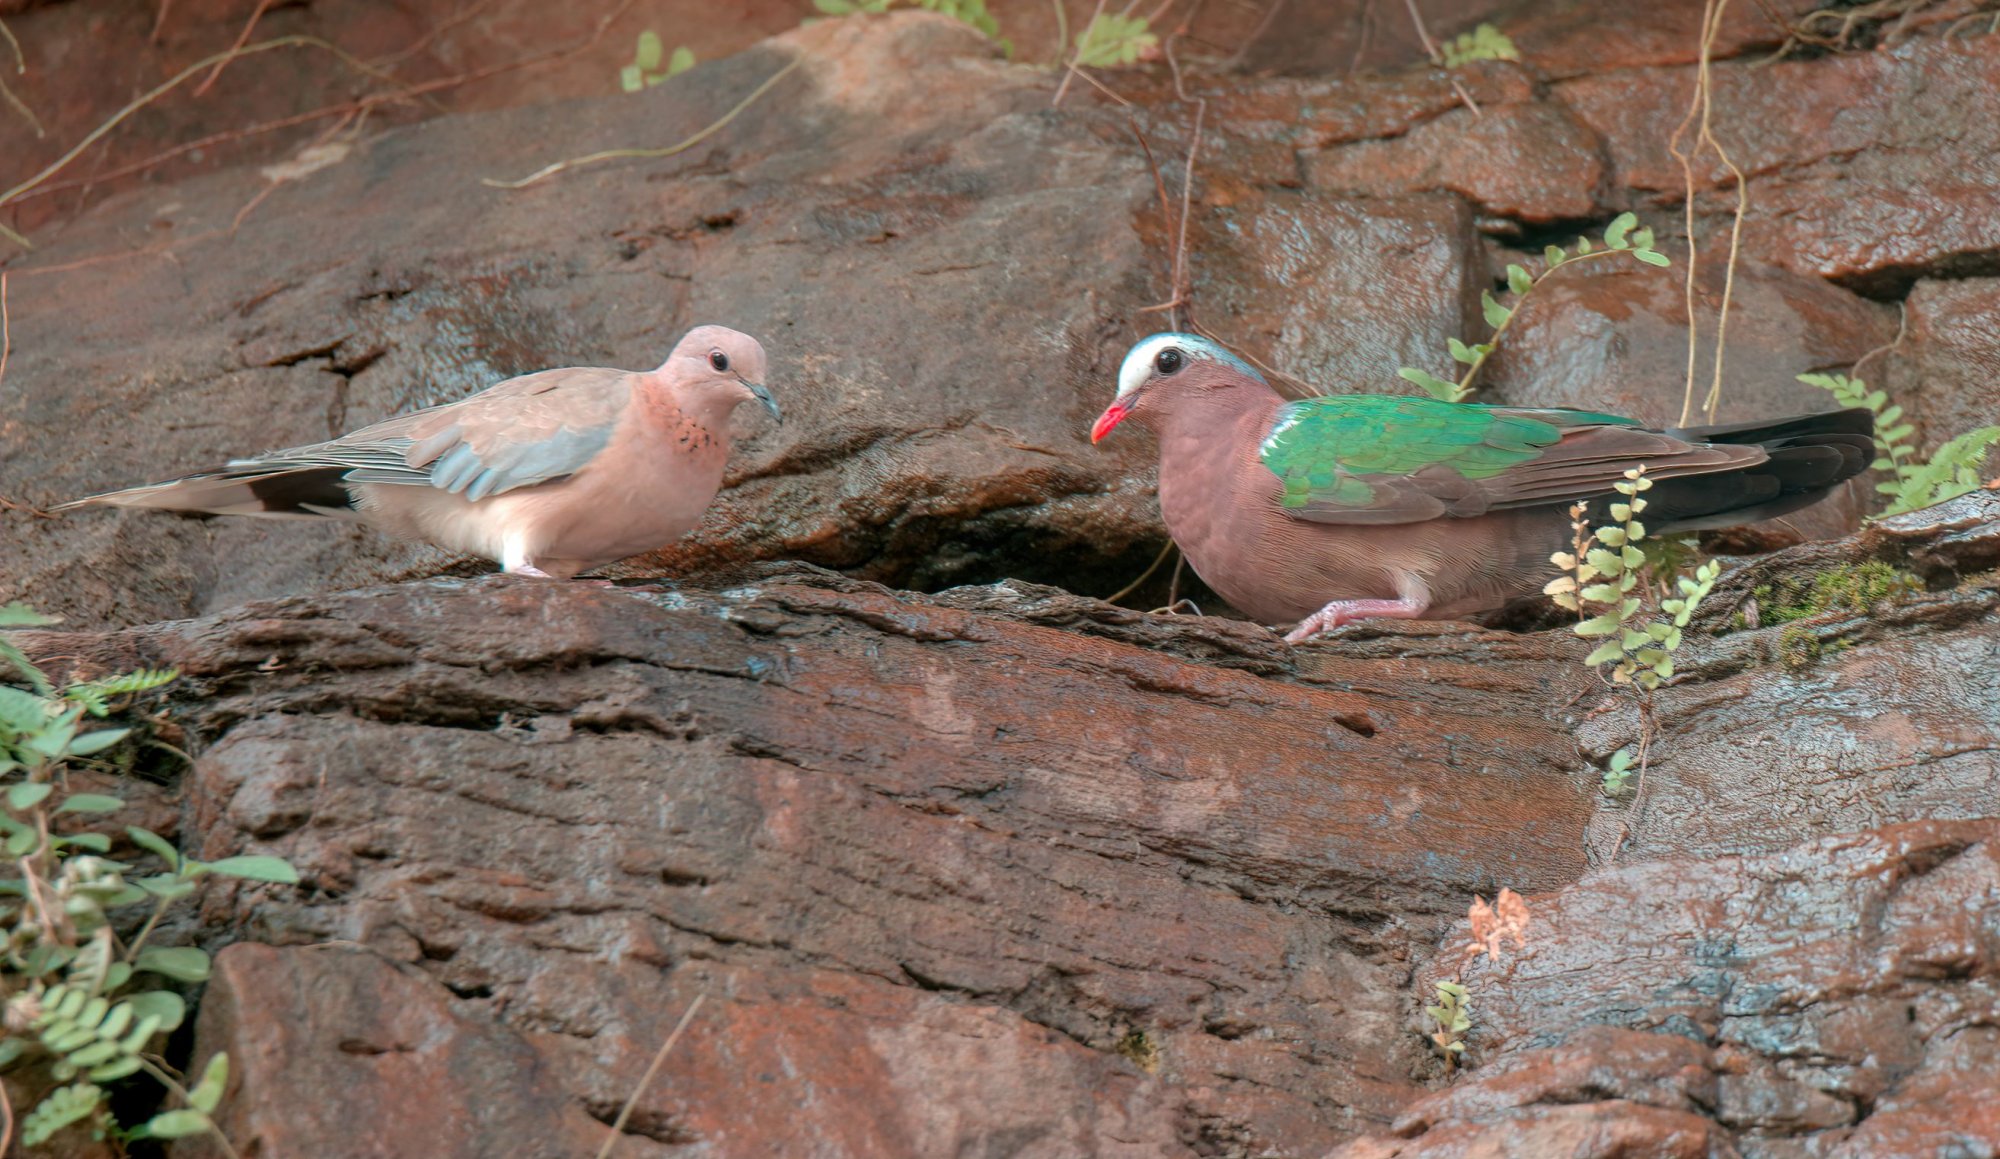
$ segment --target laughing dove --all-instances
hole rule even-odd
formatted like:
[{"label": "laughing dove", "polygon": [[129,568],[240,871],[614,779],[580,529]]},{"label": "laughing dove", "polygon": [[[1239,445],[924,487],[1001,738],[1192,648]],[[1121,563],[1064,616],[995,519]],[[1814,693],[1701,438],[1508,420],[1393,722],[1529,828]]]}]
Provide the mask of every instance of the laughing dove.
[{"label": "laughing dove", "polygon": [[1551,554],[1570,546],[1570,505],[1614,499],[1611,486],[1637,465],[1653,480],[1646,522],[1653,535],[1737,526],[1805,507],[1868,466],[1874,454],[1871,413],[1859,408],[1768,422],[1655,431],[1622,417],[1574,410],[1456,404],[1423,397],[1348,395],[1285,401],[1243,360],[1201,337],[1167,332],[1141,340],[1122,362],[1116,398],[1091,429],[1093,443],[1129,417],[1156,432],[1160,443],[1159,498],[1166,527],[1200,577],[1229,603],[1265,623],[1296,623],[1287,640],[1296,642],[1360,618],[1452,617],[1500,607],[1510,599],[1539,591],[1552,574]]},{"label": "laughing dove", "polygon": [[400,536],[496,560],[510,573],[563,579],[673,541],[695,526],[719,489],[730,444],[728,421],[736,405],[755,398],[778,419],[779,409],[763,382],[767,356],[755,339],[721,326],[701,326],[687,333],[657,370],[641,372],[596,368],[554,369],[506,380],[464,400],[392,418],[331,441],[233,461],[224,468],[168,482],[89,497],[70,504],[153,508],[188,513],[358,520]]}]

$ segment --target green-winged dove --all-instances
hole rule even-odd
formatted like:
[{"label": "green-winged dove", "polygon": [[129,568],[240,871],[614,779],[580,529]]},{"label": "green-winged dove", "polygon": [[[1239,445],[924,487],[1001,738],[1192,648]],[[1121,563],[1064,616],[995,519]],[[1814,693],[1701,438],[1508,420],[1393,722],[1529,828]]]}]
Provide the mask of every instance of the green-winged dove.
[{"label": "green-winged dove", "polygon": [[644,372],[597,368],[553,369],[506,380],[463,400],[396,417],[330,441],[233,461],[220,470],[83,499],[65,506],[105,505],[212,514],[357,520],[397,535],[496,560],[510,573],[563,578],[668,544],[694,527],[718,492],[730,443],[728,420],[737,404],[755,399],[778,417],[778,407],[765,385],[766,353],[754,338],[722,326],[701,326],[686,334],[659,368]]},{"label": "green-winged dove", "polygon": [[1539,590],[1554,575],[1549,557],[1572,541],[1568,507],[1583,500],[1600,512],[1626,470],[1642,466],[1653,482],[1644,519],[1651,535],[1737,526],[1802,508],[1866,468],[1874,456],[1872,416],[1865,408],[1727,426],[1650,430],[1627,418],[1578,410],[1459,404],[1422,397],[1351,395],[1286,401],[1244,360],[1200,336],[1163,332],[1135,344],[1121,366],[1116,399],[1093,425],[1093,443],[1129,417],[1156,432],[1160,444],[1159,499],[1167,529],[1201,578],[1229,603],[1265,623],[1296,624],[1286,638],[1295,642],[1364,617],[1447,618],[1492,609]]}]

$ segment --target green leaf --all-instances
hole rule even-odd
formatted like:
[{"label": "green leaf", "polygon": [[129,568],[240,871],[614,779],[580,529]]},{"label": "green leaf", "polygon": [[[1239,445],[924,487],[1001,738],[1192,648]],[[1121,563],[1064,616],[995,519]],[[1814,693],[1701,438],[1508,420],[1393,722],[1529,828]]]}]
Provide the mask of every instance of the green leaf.
[{"label": "green leaf", "polygon": [[1624,523],[1632,517],[1632,508],[1630,503],[1615,503],[1610,505],[1608,509],[1612,519],[1619,523]]},{"label": "green leaf", "polygon": [[1593,252],[1594,248],[1589,238],[1580,236],[1577,241],[1576,248],[1578,254],[1583,255],[1588,254]]},{"label": "green leaf", "polygon": [[1481,297],[1483,316],[1488,325],[1497,329],[1506,324],[1512,312],[1496,300],[1490,291],[1482,290]]},{"label": "green leaf", "polygon": [[1433,397],[1446,401],[1454,401],[1459,393],[1455,383],[1445,381],[1423,371],[1412,368],[1403,368],[1398,371],[1399,376],[1418,385]]},{"label": "green leaf", "polygon": [[118,798],[100,794],[78,793],[67,798],[55,809],[56,813],[108,813],[124,807],[125,802]]},{"label": "green leaf", "polygon": [[1509,264],[1506,270],[1507,280],[1509,288],[1515,295],[1525,295],[1533,289],[1533,279],[1523,267],[1517,264]]},{"label": "green leaf", "polygon": [[1104,68],[1132,64],[1144,53],[1157,45],[1158,37],[1150,31],[1148,19],[1101,11],[1077,37],[1074,62],[1079,66]]},{"label": "green leaf", "polygon": [[93,832],[81,832],[75,834],[51,838],[51,843],[55,845],[83,848],[99,854],[109,853],[111,840],[105,834]]},{"label": "green leaf", "polygon": [[697,59],[691,49],[684,45],[675,48],[669,59],[665,75],[669,77],[675,76],[694,67]]},{"label": "green leaf", "polygon": [[1648,250],[1633,250],[1633,256],[1646,263],[1658,267],[1668,267],[1672,264],[1670,259],[1665,255],[1656,251]]},{"label": "green leaf", "polygon": [[1618,615],[1607,613],[1582,622],[1573,627],[1574,634],[1585,637],[1608,636],[1619,631],[1622,625]]},{"label": "green leaf", "polygon": [[296,870],[282,858],[271,856],[236,856],[202,864],[202,871],[238,878],[284,884],[297,884],[300,880]]},{"label": "green leaf", "polygon": [[178,1139],[200,1134],[209,1130],[211,1121],[204,1112],[193,1109],[178,1109],[159,1113],[131,1133],[134,1138]]},{"label": "green leaf", "polygon": [[1547,245],[1544,252],[1545,260],[1550,268],[1553,269],[1561,265],[1568,259],[1568,255],[1561,247],[1553,245]]},{"label": "green leaf", "polygon": [[641,68],[634,64],[627,64],[620,69],[620,82],[623,92],[634,93],[641,91],[645,86],[645,79]]},{"label": "green leaf", "polygon": [[229,1065],[227,1052],[218,1052],[209,1059],[198,1084],[189,1093],[189,1103],[196,1109],[212,1115],[219,1104],[227,1085]]},{"label": "green leaf", "polygon": [[192,947],[147,947],[141,951],[135,962],[137,969],[151,972],[179,981],[192,983],[205,981],[209,976],[211,967],[209,955],[203,950]]},{"label": "green leaf", "polygon": [[1596,530],[1595,535],[1600,542],[1610,547],[1618,548],[1624,546],[1627,541],[1627,534],[1625,528],[1615,527],[1604,527]]},{"label": "green leaf", "polygon": [[137,827],[127,827],[126,832],[133,841],[142,848],[157,855],[171,867],[178,867],[181,863],[181,856],[174,846],[163,838],[145,829]]},{"label": "green leaf", "polygon": [[1478,359],[1478,355],[1464,343],[1455,337],[1447,338],[1449,350],[1453,359],[1458,362],[1469,365],[1475,363]]},{"label": "green leaf", "polygon": [[90,756],[109,748],[128,737],[132,730],[128,728],[102,729],[81,735],[71,742],[66,752],[70,756]]},{"label": "green leaf", "polygon": [[1617,216],[1607,228],[1604,235],[1605,244],[1612,249],[1622,250],[1630,247],[1626,237],[1637,224],[1637,219],[1634,214],[1627,212]]},{"label": "green leaf", "polygon": [[1631,242],[1634,249],[1640,251],[1647,251],[1652,249],[1654,241],[1654,231],[1650,228],[1641,228],[1631,235]]},{"label": "green leaf", "polygon": [[0,606],[0,629],[45,627],[61,623],[61,617],[49,617],[36,612],[24,602],[15,601]]},{"label": "green leaf", "polygon": [[657,71],[663,58],[663,46],[658,34],[649,28],[638,33],[635,61],[639,68],[647,72]]},{"label": "green leaf", "polygon": [[1623,650],[1616,640],[1606,640],[1587,656],[1583,663],[1587,666],[1595,666],[1622,658]]},{"label": "green leaf", "polygon": [[65,1128],[83,1120],[95,1112],[103,1099],[103,1090],[89,1083],[76,1083],[48,1092],[21,1121],[22,1143],[29,1148],[40,1147]]},{"label": "green leaf", "polygon": [[[179,994],[166,990],[155,990],[132,995],[127,999],[140,1021],[138,1029],[143,1030],[150,1024],[153,1029],[144,1037],[148,1040],[153,1032],[176,1030],[184,1020],[186,1009],[185,1002]],[[140,1039],[142,1047],[146,1039]]]},{"label": "green leaf", "polygon": [[814,7],[823,14],[838,16],[849,15],[858,10],[850,0],[813,0]]},{"label": "green leaf", "polygon": [[41,803],[52,791],[53,786],[47,783],[21,782],[9,787],[7,791],[7,807],[11,810],[18,812],[30,809]]}]

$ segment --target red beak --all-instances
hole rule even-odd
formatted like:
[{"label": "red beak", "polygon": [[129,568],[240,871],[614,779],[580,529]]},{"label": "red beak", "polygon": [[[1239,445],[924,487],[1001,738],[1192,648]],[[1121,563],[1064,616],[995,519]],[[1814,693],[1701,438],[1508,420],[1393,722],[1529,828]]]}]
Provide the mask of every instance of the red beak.
[{"label": "red beak", "polygon": [[1094,445],[1099,442],[1130,414],[1130,406],[1122,402],[1115,402],[1100,415],[1093,425],[1091,432],[1091,440]]}]

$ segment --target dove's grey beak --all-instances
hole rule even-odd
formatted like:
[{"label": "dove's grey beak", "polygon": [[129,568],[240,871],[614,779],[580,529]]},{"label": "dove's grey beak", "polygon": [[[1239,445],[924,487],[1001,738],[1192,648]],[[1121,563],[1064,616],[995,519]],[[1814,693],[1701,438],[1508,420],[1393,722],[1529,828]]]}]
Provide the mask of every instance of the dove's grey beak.
[{"label": "dove's grey beak", "polygon": [[751,383],[747,381],[743,383],[752,394],[770,413],[780,425],[784,421],[778,405],[769,389],[761,383]]}]

